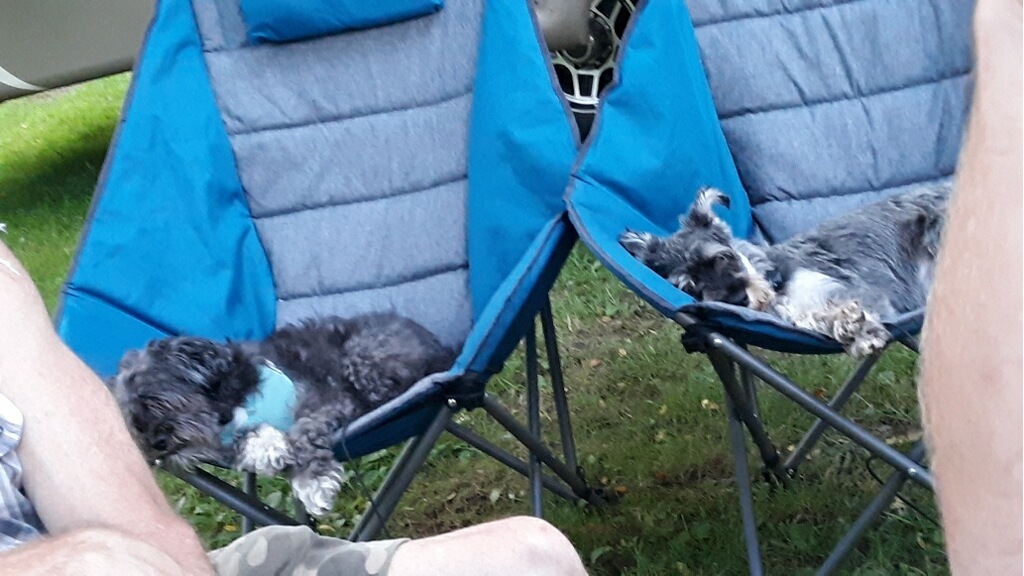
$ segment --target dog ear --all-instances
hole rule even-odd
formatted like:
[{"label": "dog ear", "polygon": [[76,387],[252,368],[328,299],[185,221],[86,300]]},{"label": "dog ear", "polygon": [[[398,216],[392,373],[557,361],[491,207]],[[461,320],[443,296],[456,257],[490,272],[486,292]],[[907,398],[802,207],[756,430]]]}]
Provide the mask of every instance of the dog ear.
[{"label": "dog ear", "polygon": [[233,405],[240,403],[245,397],[259,382],[259,371],[252,358],[240,346],[233,344],[226,344],[219,355],[214,372],[204,383],[208,394],[228,404]]},{"label": "dog ear", "polygon": [[620,244],[635,258],[647,265],[650,256],[660,248],[662,243],[661,239],[649,233],[643,232],[638,232],[627,229],[618,238]]},{"label": "dog ear", "polygon": [[695,200],[686,216],[680,219],[680,224],[684,226],[701,226],[706,227],[711,225],[718,219],[711,208],[715,205],[720,204],[728,208],[730,207],[730,201],[729,197],[719,190],[711,187],[704,187],[699,190]]}]

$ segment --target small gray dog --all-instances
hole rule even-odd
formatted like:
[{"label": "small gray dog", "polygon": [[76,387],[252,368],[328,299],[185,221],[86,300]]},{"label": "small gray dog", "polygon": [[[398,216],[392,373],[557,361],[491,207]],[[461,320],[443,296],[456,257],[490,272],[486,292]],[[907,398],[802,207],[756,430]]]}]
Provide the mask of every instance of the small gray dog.
[{"label": "small gray dog", "polygon": [[716,189],[702,188],[689,212],[680,218],[681,229],[670,237],[660,238],[644,232],[625,231],[618,240],[628,252],[677,287],[700,301],[716,301],[770,313],[799,327],[825,334],[839,342],[853,357],[863,357],[881,350],[891,337],[880,320],[923,307],[928,296],[952,184],[922,186],[863,207],[776,245],[761,246],[733,237],[730,227],[712,212],[713,204],[729,205],[728,197]]},{"label": "small gray dog", "polygon": [[151,341],[144,350],[126,352],[110,385],[135,440],[150,461],[158,460],[189,469],[202,462],[220,463],[264,475],[288,474],[295,495],[312,515],[328,513],[345,477],[333,451],[333,434],[348,423],[399,395],[423,377],[449,369],[455,357],[433,334],[412,320],[390,313],[374,313],[350,318],[326,317],[280,328],[262,342],[220,343],[203,338],[179,337]]}]

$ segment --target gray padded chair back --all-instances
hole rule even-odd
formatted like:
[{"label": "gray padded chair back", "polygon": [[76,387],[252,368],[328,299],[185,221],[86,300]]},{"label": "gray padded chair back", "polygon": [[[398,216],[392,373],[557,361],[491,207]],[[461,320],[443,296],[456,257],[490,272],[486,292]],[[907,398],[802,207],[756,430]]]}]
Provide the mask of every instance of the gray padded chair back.
[{"label": "gray padded chair back", "polygon": [[[278,301],[277,325],[316,315],[392,310],[415,319],[439,335],[445,344],[458,348],[473,321],[468,291],[465,222],[468,127],[483,0],[451,1],[438,13],[389,26],[297,43],[247,45],[237,0],[194,1],[205,58],[255,224],[271,265]],[[330,162],[323,162],[319,150],[336,150]]]},{"label": "gray padded chair back", "polygon": [[954,173],[969,99],[972,58],[970,39],[972,0],[766,0],[754,1],[687,0],[721,125],[750,200],[757,225],[769,241],[777,242],[857,206],[919,183],[946,179]]}]

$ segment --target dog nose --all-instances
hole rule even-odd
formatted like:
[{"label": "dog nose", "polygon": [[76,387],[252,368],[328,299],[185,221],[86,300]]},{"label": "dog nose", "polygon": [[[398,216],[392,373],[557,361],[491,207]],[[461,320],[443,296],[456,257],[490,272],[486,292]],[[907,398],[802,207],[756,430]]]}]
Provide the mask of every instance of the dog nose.
[{"label": "dog nose", "polygon": [[725,300],[726,303],[742,307],[747,307],[749,303],[749,299],[745,291],[730,294]]}]

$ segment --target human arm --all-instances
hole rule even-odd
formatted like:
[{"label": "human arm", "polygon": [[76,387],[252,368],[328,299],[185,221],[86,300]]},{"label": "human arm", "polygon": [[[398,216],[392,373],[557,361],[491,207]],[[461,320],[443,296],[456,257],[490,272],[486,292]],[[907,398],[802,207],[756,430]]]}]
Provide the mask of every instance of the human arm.
[{"label": "human arm", "polygon": [[109,576],[113,574],[130,574],[140,576],[186,576],[194,573],[185,570],[178,562],[156,547],[116,530],[100,528],[80,529],[57,536],[35,541],[6,552],[0,559],[0,574],[16,574],[20,576]]},{"label": "human arm", "polygon": [[[5,245],[0,242],[0,390],[25,416],[22,440],[17,450],[23,466],[24,489],[52,538],[4,555],[0,564],[0,574],[25,572],[14,568],[14,561],[42,560],[51,555],[58,560],[65,557],[69,542],[81,544],[82,535],[108,535],[112,540],[111,556],[123,559],[137,549],[139,562],[154,561],[155,574],[211,574],[211,569],[197,537],[188,524],[174,514],[129,435],[113,399],[101,381],[58,339],[35,285]],[[156,561],[167,557],[171,563]]]},{"label": "human arm", "polygon": [[943,241],[923,339],[921,395],[950,563],[954,574],[1020,574],[1022,562],[1022,258],[1022,5],[1020,0],[979,0],[975,11],[976,83],[971,116]]}]

